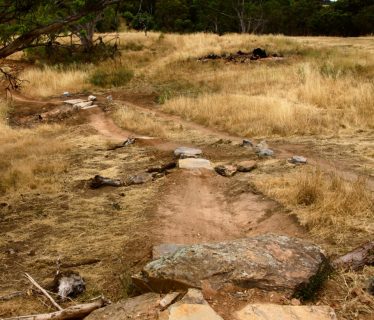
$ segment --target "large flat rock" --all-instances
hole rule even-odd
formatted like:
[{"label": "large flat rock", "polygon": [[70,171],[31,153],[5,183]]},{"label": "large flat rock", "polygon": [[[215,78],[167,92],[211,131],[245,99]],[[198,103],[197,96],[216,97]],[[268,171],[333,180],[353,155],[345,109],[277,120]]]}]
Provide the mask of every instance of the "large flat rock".
[{"label": "large flat rock", "polygon": [[296,292],[309,292],[317,287],[328,267],[325,257],[319,247],[299,239],[273,235],[261,236],[217,243],[198,244],[183,247],[171,254],[149,263],[144,267],[142,273],[133,277],[134,284],[145,290],[150,289],[157,292],[167,292],[171,290],[190,288],[202,288],[203,282],[207,282],[210,286],[216,290],[232,288],[257,288],[272,291],[276,291],[291,295]]},{"label": "large flat rock", "polygon": [[336,320],[337,318],[335,313],[333,309],[327,306],[287,306],[271,304],[253,304],[247,306],[236,314],[234,319],[237,320],[306,320]]},{"label": "large flat rock", "polygon": [[130,319],[145,320],[157,320],[158,318],[159,309],[160,295],[155,293],[148,293],[143,295],[121,301],[95,311],[85,318],[85,320],[126,320]]},{"label": "large flat rock", "polygon": [[198,169],[202,169],[213,170],[213,168],[210,161],[205,159],[203,159],[197,158],[199,159],[193,158],[188,158],[184,159],[179,159],[178,163],[178,167],[181,169],[193,170]]}]

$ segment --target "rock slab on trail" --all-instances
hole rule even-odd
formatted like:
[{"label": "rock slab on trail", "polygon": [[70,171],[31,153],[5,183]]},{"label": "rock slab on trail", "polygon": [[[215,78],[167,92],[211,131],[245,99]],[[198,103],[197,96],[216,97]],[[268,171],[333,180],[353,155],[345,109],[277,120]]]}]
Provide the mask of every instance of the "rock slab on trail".
[{"label": "rock slab on trail", "polygon": [[235,314],[235,320],[304,320],[336,320],[337,318],[335,313],[333,309],[327,306],[292,306],[269,304],[253,304],[247,306],[243,309]]},{"label": "rock slab on trail", "polygon": [[183,247],[171,254],[149,263],[144,267],[141,273],[133,277],[133,281],[136,286],[146,291],[166,292],[188,288],[202,288],[204,283],[208,283],[214,290],[244,288],[257,288],[265,290],[281,292],[290,295],[315,289],[326,272],[328,264],[324,255],[319,247],[299,239],[269,234],[256,237],[216,243],[197,244]]},{"label": "rock slab on trail", "polygon": [[195,148],[183,147],[179,147],[174,151],[174,155],[179,158],[194,158],[198,157],[202,154],[202,150]]},{"label": "rock slab on trail", "polygon": [[180,159],[178,162],[178,167],[181,169],[189,169],[187,170],[202,169],[213,170],[213,168],[210,161],[205,159],[198,159],[192,158],[189,158],[185,159]]},{"label": "rock slab on trail", "polygon": [[160,314],[160,320],[219,320],[223,320],[210,306],[204,298],[201,291],[194,289],[189,289],[185,296],[178,302],[170,306],[167,310]]}]

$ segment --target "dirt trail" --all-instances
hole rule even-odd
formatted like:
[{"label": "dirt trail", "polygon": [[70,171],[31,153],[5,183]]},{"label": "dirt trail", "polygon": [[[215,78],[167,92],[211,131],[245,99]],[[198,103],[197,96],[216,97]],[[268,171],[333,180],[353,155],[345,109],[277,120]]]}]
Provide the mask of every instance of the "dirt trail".
[{"label": "dirt trail", "polygon": [[[352,162],[339,160],[328,160],[324,157],[311,150],[310,146],[299,144],[281,143],[273,146],[270,142],[270,147],[274,150],[278,159],[288,159],[295,155],[301,155],[307,157],[310,165],[318,167],[327,172],[335,172],[343,178],[348,181],[354,182],[363,175],[352,170],[353,164]],[[238,136],[229,134],[220,130],[206,127],[190,121],[185,120],[178,116],[168,114],[154,107],[142,106],[122,100],[117,100],[139,111],[151,112],[163,119],[172,121],[175,123],[180,124],[190,129],[196,130],[207,135],[215,136],[219,139],[227,139],[237,143],[242,142],[243,138]],[[370,190],[374,191],[374,177],[365,174],[365,179]]]},{"label": "dirt trail", "polygon": [[233,196],[227,195],[227,191],[232,187],[229,180],[207,170],[195,171],[178,171],[167,185],[159,202],[157,212],[158,222],[155,228],[158,243],[168,243],[187,244],[234,239],[264,233],[271,233],[302,237],[303,231],[292,218],[284,214],[276,203],[259,195],[254,194],[249,191]]}]

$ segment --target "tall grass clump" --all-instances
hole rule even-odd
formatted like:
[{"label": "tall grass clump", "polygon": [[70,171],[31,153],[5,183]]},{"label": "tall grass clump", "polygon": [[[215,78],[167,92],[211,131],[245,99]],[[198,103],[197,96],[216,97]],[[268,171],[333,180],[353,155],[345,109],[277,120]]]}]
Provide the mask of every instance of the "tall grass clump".
[{"label": "tall grass clump", "polygon": [[306,226],[310,230],[312,234],[318,238],[327,240],[332,244],[339,244],[339,248],[343,251],[348,247],[353,247],[358,245],[367,240],[368,237],[374,233],[374,223],[373,219],[374,205],[373,195],[366,186],[366,181],[359,177],[356,181],[348,181],[334,172],[326,174],[321,172],[319,169],[303,168],[295,172],[276,177],[268,177],[265,179],[256,179],[255,183],[260,190],[272,197],[278,200],[292,211],[298,218],[302,225]]},{"label": "tall grass clump", "polygon": [[67,168],[67,163],[64,157],[68,149],[68,145],[58,136],[63,132],[63,128],[59,126],[51,126],[47,125],[38,127],[34,129],[12,129],[6,123],[5,117],[8,106],[4,101],[0,101],[0,195],[32,190],[47,191],[55,190],[61,176]]},{"label": "tall grass clump", "polygon": [[159,122],[155,120],[152,114],[143,113],[130,108],[126,106],[118,106],[114,114],[113,113],[113,118],[116,124],[121,127],[127,130],[131,131],[135,133],[149,135],[157,137],[166,137],[166,133],[163,127]]},{"label": "tall grass clump", "polygon": [[99,67],[91,74],[89,78],[89,82],[93,85],[100,87],[108,88],[113,87],[119,87],[123,86],[129,82],[133,77],[133,72],[126,67],[122,66],[118,66],[120,67],[115,67],[111,68],[107,67]]}]

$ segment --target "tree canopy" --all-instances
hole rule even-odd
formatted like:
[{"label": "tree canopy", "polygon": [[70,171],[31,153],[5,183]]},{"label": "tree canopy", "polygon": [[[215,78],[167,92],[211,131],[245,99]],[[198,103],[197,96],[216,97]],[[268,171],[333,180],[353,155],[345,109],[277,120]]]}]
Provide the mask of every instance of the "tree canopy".
[{"label": "tree canopy", "polygon": [[75,24],[80,26],[80,32],[88,32],[81,26],[91,21],[95,21],[97,15],[103,12],[103,10],[109,6],[120,2],[120,0],[0,0],[0,58],[6,57],[13,53],[29,47],[47,45],[51,43],[55,35],[67,29]]}]

